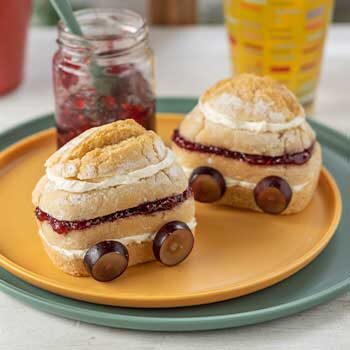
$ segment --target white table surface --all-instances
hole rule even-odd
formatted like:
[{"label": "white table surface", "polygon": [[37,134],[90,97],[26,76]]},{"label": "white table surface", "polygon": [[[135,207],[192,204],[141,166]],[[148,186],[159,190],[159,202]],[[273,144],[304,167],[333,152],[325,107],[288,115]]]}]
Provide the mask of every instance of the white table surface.
[{"label": "white table surface", "polygon": [[[118,344],[122,350],[135,349],[151,350],[156,349],[261,349],[272,350],[307,349],[350,350],[350,293],[332,301],[296,315],[257,325],[219,331],[183,333],[163,333],[122,330],[96,326],[57,317],[36,310],[0,292],[0,350],[14,350],[41,349],[54,350],[72,349],[76,350],[91,349],[105,350],[116,349]],[[152,45],[156,54],[157,90],[159,96],[197,96],[207,87],[217,80],[230,74],[226,37],[223,25],[209,27],[190,27],[179,29],[152,29],[151,33]],[[51,84],[51,59],[56,46],[55,42],[56,34],[54,29],[35,28],[30,31],[26,68],[26,79],[19,89],[12,93],[0,98],[0,131],[29,119],[53,110],[53,100]],[[340,25],[331,28],[324,56],[322,76],[318,96],[315,118],[343,132],[350,134],[350,97],[349,93],[350,71],[350,26]]]}]

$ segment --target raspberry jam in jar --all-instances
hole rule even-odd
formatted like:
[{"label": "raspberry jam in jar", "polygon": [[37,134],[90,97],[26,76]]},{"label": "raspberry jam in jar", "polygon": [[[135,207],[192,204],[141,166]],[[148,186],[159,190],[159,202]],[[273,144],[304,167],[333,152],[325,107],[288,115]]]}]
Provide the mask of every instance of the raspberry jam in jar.
[{"label": "raspberry jam in jar", "polygon": [[56,111],[55,117],[57,130],[57,143],[59,147],[89,128],[122,119],[132,118],[148,129],[155,129],[155,100],[154,85],[153,52],[149,46],[147,26],[141,16],[128,10],[106,9],[76,11],[76,16],[85,37],[70,34],[60,21],[58,28],[58,41],[59,48],[53,57],[53,75]]}]

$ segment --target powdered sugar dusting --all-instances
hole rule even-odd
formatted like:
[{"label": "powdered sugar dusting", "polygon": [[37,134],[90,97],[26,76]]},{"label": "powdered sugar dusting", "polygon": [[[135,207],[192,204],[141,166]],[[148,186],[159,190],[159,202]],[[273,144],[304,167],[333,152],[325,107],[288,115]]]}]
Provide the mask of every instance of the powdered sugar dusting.
[{"label": "powdered sugar dusting", "polygon": [[[293,119],[289,121],[286,120],[286,115],[282,112],[277,112],[273,110],[274,101],[268,102],[263,100],[259,100],[254,104],[243,101],[237,96],[225,93],[206,102],[199,101],[199,108],[205,117],[205,118],[214,123],[220,124],[235,129],[243,129],[255,132],[263,132],[267,131],[278,132],[291,129],[300,126],[305,122],[305,118],[303,115],[297,116]],[[246,121],[239,118],[243,114],[254,116],[264,120],[252,121]]]},{"label": "powdered sugar dusting", "polygon": [[165,147],[166,154],[163,160],[155,164],[152,164],[143,168],[132,171],[126,174],[120,174],[120,172],[115,173],[108,177],[101,179],[97,179],[93,182],[66,178],[57,176],[53,170],[49,168],[46,169],[46,173],[49,180],[54,183],[57,189],[75,193],[82,193],[94,190],[97,190],[115,186],[136,183],[142,179],[150,177],[161,171],[170,167],[174,163],[175,159],[173,152],[169,149]]},{"label": "powdered sugar dusting", "polygon": [[[248,102],[241,99],[237,96],[226,93],[224,93],[203,103],[213,109],[223,113],[228,114],[235,118],[241,113],[245,113],[252,116],[263,117],[265,121],[275,123],[286,122],[286,113],[283,113],[283,111],[278,111],[274,110],[275,103],[272,101],[267,101],[260,99],[254,102]],[[201,100],[199,104],[203,104]]]}]

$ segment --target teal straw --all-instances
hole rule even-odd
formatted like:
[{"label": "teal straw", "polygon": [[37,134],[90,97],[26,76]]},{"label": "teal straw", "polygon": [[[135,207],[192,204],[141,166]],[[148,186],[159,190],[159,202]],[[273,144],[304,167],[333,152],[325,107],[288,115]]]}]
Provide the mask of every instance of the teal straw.
[{"label": "teal straw", "polygon": [[71,33],[76,35],[83,36],[83,34],[79,24],[73,12],[72,7],[69,1],[70,0],[50,0],[50,2],[65,25]]},{"label": "teal straw", "polygon": [[[57,13],[68,29],[70,33],[83,37],[83,33],[79,24],[75,16],[71,5],[69,0],[49,0]],[[104,78],[104,74],[103,69],[99,66],[97,64],[93,59],[90,64],[90,71],[94,79],[94,84],[97,92],[104,95],[109,88],[105,81],[101,80],[101,78]]]}]

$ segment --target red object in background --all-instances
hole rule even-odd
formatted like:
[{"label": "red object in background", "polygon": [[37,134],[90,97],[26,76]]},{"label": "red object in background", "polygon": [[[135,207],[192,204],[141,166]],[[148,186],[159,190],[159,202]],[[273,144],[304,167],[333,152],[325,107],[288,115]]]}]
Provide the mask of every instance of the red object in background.
[{"label": "red object in background", "polygon": [[24,55],[27,32],[27,28],[29,23],[31,11],[31,0],[1,0],[0,3],[0,96],[16,88],[22,80]]}]

